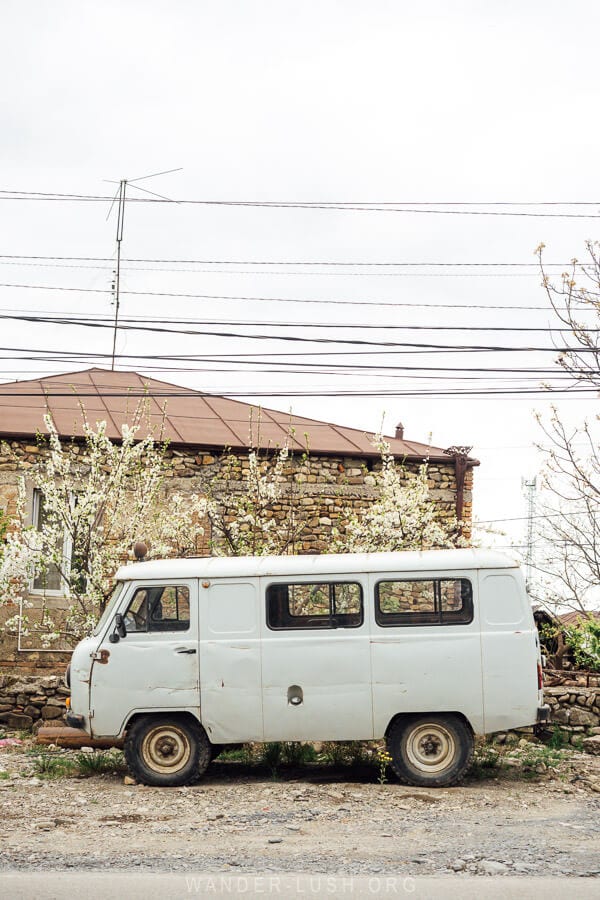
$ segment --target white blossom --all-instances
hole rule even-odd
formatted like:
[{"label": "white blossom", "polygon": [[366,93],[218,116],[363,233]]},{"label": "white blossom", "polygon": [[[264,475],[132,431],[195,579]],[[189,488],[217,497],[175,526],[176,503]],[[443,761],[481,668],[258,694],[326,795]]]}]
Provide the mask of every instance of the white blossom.
[{"label": "white blossom", "polygon": [[[120,442],[110,441],[105,421],[92,428],[84,414],[82,451],[75,456],[61,440],[51,416],[44,417],[48,435],[45,444],[47,451],[33,476],[43,498],[43,524],[40,532],[26,526],[23,483],[20,487],[17,515],[21,529],[6,535],[0,560],[0,604],[27,604],[28,589],[35,576],[53,570],[59,572],[63,594],[71,601],[62,633],[43,611],[44,640],[52,642],[63,636],[76,639],[88,633],[97,620],[110,593],[113,573],[130,555],[132,543],[142,539],[151,547],[150,556],[188,555],[197,551],[198,540],[203,534],[206,503],[201,496],[165,498],[165,444],[156,442],[151,432],[143,435],[144,409],[139,406],[131,424],[122,425]],[[31,631],[32,624],[21,617],[22,630]]]},{"label": "white blossom", "polygon": [[427,462],[423,462],[416,473],[411,473],[403,466],[396,463],[389,444],[382,435],[378,433],[372,442],[381,454],[381,470],[375,477],[379,498],[360,514],[349,512],[349,520],[343,532],[338,532],[331,546],[331,552],[366,552],[412,550],[453,547],[460,543],[458,522],[454,519],[444,522],[439,521],[439,510],[429,491]]}]

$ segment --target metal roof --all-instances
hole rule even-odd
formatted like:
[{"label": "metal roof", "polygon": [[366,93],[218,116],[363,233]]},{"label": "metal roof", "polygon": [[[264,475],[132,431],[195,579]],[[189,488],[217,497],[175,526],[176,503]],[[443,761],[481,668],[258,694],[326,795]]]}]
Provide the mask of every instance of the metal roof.
[{"label": "metal roof", "polygon": [[447,549],[437,550],[378,553],[303,555],[249,557],[206,557],[159,560],[133,563],[120,567],[115,576],[116,580],[152,580],[188,578],[299,576],[318,577],[357,573],[400,572],[407,573],[468,571],[469,570],[519,568],[519,563],[513,558],[497,551],[473,549]]},{"label": "metal roof", "polygon": [[[82,405],[90,422],[105,421],[110,439],[119,439],[122,424],[129,423],[141,397],[148,400],[150,421],[173,446],[244,449],[250,445],[251,414],[255,432],[260,429],[260,447],[282,446],[293,428],[294,436],[289,439],[289,448],[331,455],[377,457],[368,434],[360,430],[265,408],[152,379],[137,373],[91,368],[83,371],[0,385],[0,437],[34,437],[39,433],[47,433],[42,417],[49,411],[62,438],[82,436]],[[393,454],[398,458],[448,460],[444,450],[424,443],[386,436]]]}]

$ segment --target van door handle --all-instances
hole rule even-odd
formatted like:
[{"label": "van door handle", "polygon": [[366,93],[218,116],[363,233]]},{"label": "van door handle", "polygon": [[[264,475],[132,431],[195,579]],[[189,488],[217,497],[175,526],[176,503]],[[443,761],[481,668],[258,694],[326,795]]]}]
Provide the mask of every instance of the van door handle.
[{"label": "van door handle", "polygon": [[184,648],[180,648],[175,651],[175,652],[179,654],[196,654],[197,650],[194,648],[190,648],[186,649]]}]

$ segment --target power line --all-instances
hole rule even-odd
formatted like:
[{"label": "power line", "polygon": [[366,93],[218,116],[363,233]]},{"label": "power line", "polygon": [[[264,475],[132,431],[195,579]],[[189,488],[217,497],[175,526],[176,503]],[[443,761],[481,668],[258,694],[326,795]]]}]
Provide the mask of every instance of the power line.
[{"label": "power line", "polygon": [[[189,259],[167,258],[130,258],[122,257],[123,262],[193,265],[246,265],[269,266],[323,266],[346,267],[523,267],[541,269],[538,262],[489,262],[477,261],[473,262],[431,261],[416,262],[408,261],[387,261],[291,260],[275,260]],[[101,262],[114,262],[113,257],[73,256],[51,256],[15,254],[0,254],[0,259],[62,261]],[[572,259],[567,262],[545,264],[551,267],[559,267],[572,264]]]},{"label": "power line", "polygon": [[[559,388],[541,391],[530,388],[509,390],[505,389],[492,390],[488,389],[434,390],[346,390],[342,389],[284,390],[263,390],[259,391],[243,390],[223,390],[219,392],[204,392],[198,396],[231,396],[260,398],[273,397],[293,398],[298,397],[330,397],[339,398],[346,397],[403,398],[479,396],[483,397],[498,396],[530,396],[542,393],[598,393],[594,388],[579,388],[574,391]],[[102,397],[142,398],[149,396],[165,398],[189,397],[189,392],[150,393],[130,391],[124,392],[112,392],[102,391]],[[42,394],[35,392],[19,392],[17,396],[21,398],[36,397],[73,397],[72,392],[49,392]],[[98,397],[97,393],[79,393],[77,397]],[[0,390],[0,397],[15,397],[14,392],[5,393]]]},{"label": "power line", "polygon": [[[600,201],[518,201],[514,200],[508,201],[445,201],[305,201],[309,202],[328,202],[340,205],[348,204],[357,205],[389,205],[396,206],[400,205],[423,206],[546,206],[600,206]],[[85,194],[72,194],[61,192],[46,192],[0,189],[0,194],[9,194],[77,198],[92,198],[97,199],[97,195]],[[143,177],[149,178],[182,170],[174,169]],[[128,179],[131,183],[144,179]],[[270,202],[268,201],[251,201],[255,202]]]},{"label": "power line", "polygon": [[[266,276],[271,277],[322,277],[363,278],[481,278],[494,279],[539,277],[539,273],[533,271],[521,272],[500,272],[446,271],[440,272],[372,270],[364,271],[335,269],[321,270],[310,268],[302,271],[274,269],[240,269],[156,267],[137,266],[123,266],[122,271],[133,272],[210,274]],[[50,263],[35,263],[13,262],[0,259],[0,265],[6,265],[31,268],[52,268],[103,271],[114,271],[114,266]],[[556,272],[550,273],[546,267],[546,274],[557,276],[562,273]]]},{"label": "power line", "polygon": [[[236,320],[200,319],[155,319],[143,317],[144,324],[134,324],[126,326],[130,330],[156,330],[151,324],[163,324],[167,321],[171,324],[220,325],[255,327],[299,328],[348,330],[375,330],[477,332],[495,332],[561,334],[571,334],[573,329],[565,328],[518,326],[475,326],[394,324],[384,323],[375,325],[370,323],[343,323],[285,322]],[[79,316],[75,314],[71,317],[64,315],[35,315],[23,311],[16,313],[0,312],[0,319],[21,321],[39,324],[54,324],[80,327],[100,325],[113,320],[109,317],[99,315],[93,316]],[[208,333],[172,328],[160,328],[159,330],[182,335]],[[120,322],[138,323],[139,319],[123,317]],[[586,333],[600,333],[600,328],[587,328]],[[124,324],[118,328],[126,328]]]},{"label": "power line", "polygon": [[[490,210],[431,208],[434,204],[406,205],[399,202],[382,201],[385,205],[375,202],[325,201],[315,202],[236,200],[170,199],[155,197],[131,197],[128,203],[139,203],[154,204],[173,203],[211,207],[235,207],[277,209],[334,210],[340,211],[401,213],[406,214],[484,216],[518,217],[571,218],[600,219],[600,214],[582,213],[510,211],[494,209]],[[110,202],[113,198],[103,195],[89,195],[1,190],[0,198],[7,201],[96,202]],[[600,204],[585,201],[586,206],[597,206]],[[473,205],[488,206],[493,204],[481,202]],[[513,205],[525,206],[529,204],[515,202]],[[454,204],[446,203],[445,205],[466,206],[466,204]]]},{"label": "power line", "polygon": [[[173,329],[157,325],[119,325],[120,331],[145,331],[159,333],[173,333],[183,335],[206,336],[252,340],[259,340],[301,343],[343,344],[354,346],[362,346],[408,348],[425,351],[431,350],[435,351],[440,350],[452,352],[550,352],[555,353],[584,352],[595,353],[594,348],[585,348],[522,346],[518,347],[494,345],[447,344],[407,342],[381,341],[340,337],[336,338],[279,334],[244,334],[239,332],[207,330],[197,331],[190,329]],[[55,324],[68,324],[97,329],[114,328],[112,324],[99,321],[62,321],[54,319]],[[27,317],[0,316],[5,319],[24,319]],[[30,321],[39,321],[43,317],[30,317]]]},{"label": "power line", "polygon": [[[168,297],[187,299],[200,299],[223,300],[251,302],[263,302],[342,305],[347,306],[436,308],[455,309],[459,308],[470,309],[487,309],[520,310],[553,312],[549,306],[508,305],[504,304],[477,304],[469,303],[461,304],[452,302],[447,304],[412,302],[380,301],[362,301],[339,299],[316,299],[271,297],[251,295],[229,295],[186,293],[181,292],[121,291],[121,295]],[[100,288],[84,288],[61,286],[37,285],[14,283],[0,283],[0,287],[21,289],[51,291],[56,292],[112,294],[112,290]]]}]

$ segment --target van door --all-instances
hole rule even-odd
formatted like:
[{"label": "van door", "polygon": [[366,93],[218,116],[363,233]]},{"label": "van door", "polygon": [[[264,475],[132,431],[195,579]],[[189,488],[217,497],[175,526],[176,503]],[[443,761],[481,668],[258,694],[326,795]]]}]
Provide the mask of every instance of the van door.
[{"label": "van door", "polygon": [[480,640],[476,572],[448,572],[387,573],[371,577],[375,619],[372,637],[372,657],[375,736],[381,737],[394,716],[400,713],[433,713],[458,712],[464,714],[477,734],[483,730],[483,707]]},{"label": "van door", "polygon": [[368,739],[373,737],[369,627],[365,612],[366,578],[354,576],[342,577],[284,578],[261,579],[261,599],[263,606],[262,674],[263,681],[264,741],[337,740]]},{"label": "van door", "polygon": [[133,711],[155,711],[190,710],[199,717],[199,673],[197,581],[178,579],[132,583],[116,610],[123,614],[128,634],[114,643],[108,639],[114,632],[114,619],[110,621],[94,657],[90,679],[90,724],[93,737],[119,735]]},{"label": "van door", "polygon": [[200,592],[201,703],[202,723],[211,741],[216,744],[262,741],[263,736],[260,645],[260,626],[256,580],[230,580],[203,581]]},{"label": "van door", "polygon": [[538,700],[537,664],[538,660],[537,631],[521,571],[517,569],[512,571],[480,572],[481,620],[481,646],[483,665],[483,677],[485,732],[493,732],[532,725],[536,722]]}]

